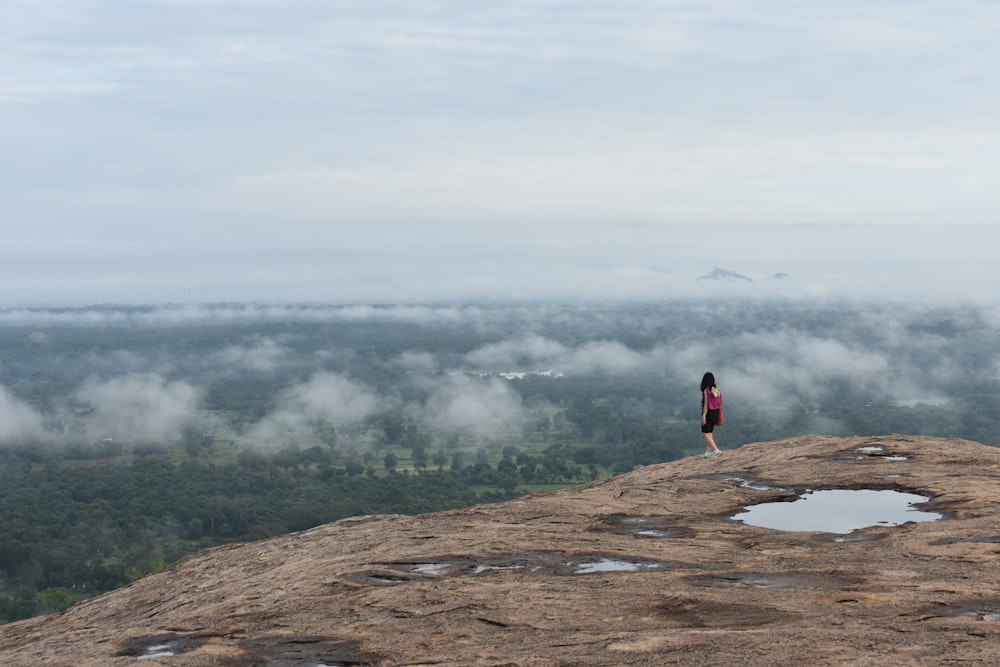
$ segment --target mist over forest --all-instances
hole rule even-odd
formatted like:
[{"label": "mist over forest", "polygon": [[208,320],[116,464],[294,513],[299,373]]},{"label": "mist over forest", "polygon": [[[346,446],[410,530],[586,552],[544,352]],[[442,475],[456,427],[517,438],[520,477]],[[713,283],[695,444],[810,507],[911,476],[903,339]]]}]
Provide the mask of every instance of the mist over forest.
[{"label": "mist over forest", "polygon": [[735,300],[704,304],[689,303],[567,306],[265,306],[233,305],[0,311],[0,442],[2,446],[87,448],[111,441],[123,447],[172,443],[193,431],[251,448],[273,449],[331,438],[351,447],[361,424],[368,430],[392,423],[423,433],[430,443],[446,447],[466,439],[481,443],[515,442],[536,430],[599,448],[615,439],[606,427],[580,423],[583,413],[599,405],[635,423],[662,427],[661,458],[672,458],[699,444],[697,420],[698,382],[706,369],[714,372],[725,393],[727,417],[723,446],[806,433],[906,432],[969,437],[995,446],[1000,310],[977,307],[946,308],[899,304]]},{"label": "mist over forest", "polygon": [[551,490],[702,452],[698,386],[703,372],[714,371],[725,398],[726,423],[715,434],[722,449],[809,433],[856,435],[895,433],[958,437],[1000,445],[1000,310],[976,306],[941,307],[906,304],[745,299],[651,304],[379,306],[267,306],[237,305],[0,310],[0,623],[54,611],[164,568],[197,549],[238,541],[261,539],[361,514],[433,512]]}]

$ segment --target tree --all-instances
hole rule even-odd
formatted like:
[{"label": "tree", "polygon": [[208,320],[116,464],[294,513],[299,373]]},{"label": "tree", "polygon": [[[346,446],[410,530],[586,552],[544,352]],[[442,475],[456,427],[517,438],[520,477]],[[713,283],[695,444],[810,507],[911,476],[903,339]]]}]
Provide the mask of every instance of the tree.
[{"label": "tree", "polygon": [[391,472],[395,471],[397,464],[397,456],[392,452],[388,452],[384,458],[384,465],[385,469]]},{"label": "tree", "polygon": [[402,417],[398,415],[391,415],[383,418],[381,424],[383,436],[383,441],[387,444],[394,445],[398,444],[403,440],[404,434],[404,425]]},{"label": "tree", "polygon": [[420,469],[426,468],[428,459],[426,449],[423,444],[417,444],[411,450],[411,457],[415,468]]},{"label": "tree", "polygon": [[504,474],[513,476],[516,475],[517,470],[517,466],[512,459],[508,457],[504,457],[497,465],[497,471]]}]

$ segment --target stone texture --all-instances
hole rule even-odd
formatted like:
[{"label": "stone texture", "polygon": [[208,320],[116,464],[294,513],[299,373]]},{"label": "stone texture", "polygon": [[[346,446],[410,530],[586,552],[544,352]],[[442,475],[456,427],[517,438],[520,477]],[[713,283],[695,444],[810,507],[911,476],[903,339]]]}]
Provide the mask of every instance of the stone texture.
[{"label": "stone texture", "polygon": [[[277,539],[200,551],[166,571],[57,614],[0,627],[0,665],[240,665],[834,665],[997,665],[1000,648],[1000,450],[967,441],[903,436],[848,438],[812,436],[743,446],[714,460],[695,458],[645,467],[621,476],[558,492],[438,514],[354,518]],[[730,517],[748,504],[793,499],[802,489],[895,489],[932,497],[925,509],[946,514],[946,520],[866,528],[845,537],[815,532],[785,532],[747,525]]]}]

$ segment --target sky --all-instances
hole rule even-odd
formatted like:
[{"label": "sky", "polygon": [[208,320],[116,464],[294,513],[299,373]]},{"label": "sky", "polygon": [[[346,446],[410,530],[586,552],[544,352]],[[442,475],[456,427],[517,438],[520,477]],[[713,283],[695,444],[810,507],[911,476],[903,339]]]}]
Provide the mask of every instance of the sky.
[{"label": "sky", "polygon": [[[1000,4],[985,0],[844,0],[835,4],[786,0],[627,0],[509,0],[504,2],[284,0],[10,0],[0,10],[0,307],[104,303],[301,302],[359,303],[701,297],[722,291],[807,297],[850,296],[995,301],[1000,274],[1000,85]],[[755,283],[719,286],[695,280],[718,266],[753,278]]]}]

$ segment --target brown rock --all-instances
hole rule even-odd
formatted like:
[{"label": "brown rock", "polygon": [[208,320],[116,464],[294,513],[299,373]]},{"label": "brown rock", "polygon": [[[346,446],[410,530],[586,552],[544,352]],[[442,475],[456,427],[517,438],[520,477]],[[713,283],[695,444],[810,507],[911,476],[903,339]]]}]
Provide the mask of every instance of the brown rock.
[{"label": "brown rock", "polygon": [[[0,665],[235,665],[819,665],[842,664],[891,665],[997,664],[1000,639],[1000,450],[967,441],[903,436],[844,438],[813,436],[744,446],[712,461],[697,457],[654,466],[568,490],[439,514],[355,518],[267,541],[210,549],[191,556],[168,570],[55,615],[0,626]],[[846,538],[820,532],[786,532],[747,525],[729,518],[748,504],[794,499],[797,490],[828,489],[894,489],[931,497],[925,509],[947,514],[945,520],[861,529]]]}]

